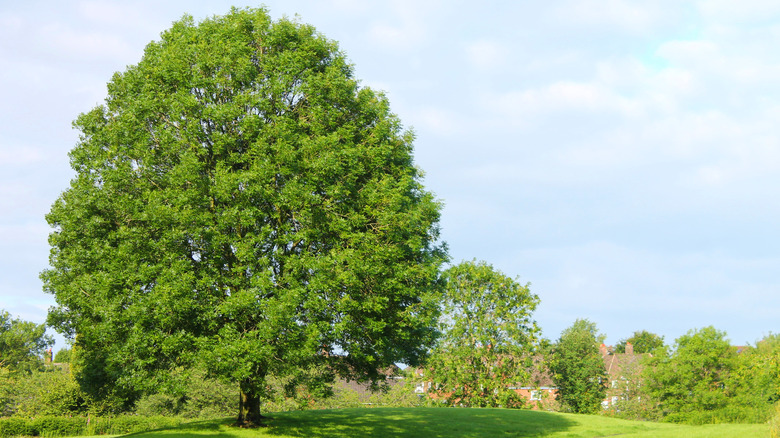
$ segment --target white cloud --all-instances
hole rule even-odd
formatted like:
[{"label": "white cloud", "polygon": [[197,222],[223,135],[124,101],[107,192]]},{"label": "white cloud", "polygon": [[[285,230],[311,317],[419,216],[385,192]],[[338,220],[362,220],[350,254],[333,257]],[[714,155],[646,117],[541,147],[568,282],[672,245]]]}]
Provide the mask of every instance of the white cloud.
[{"label": "white cloud", "polygon": [[21,31],[25,28],[25,23],[21,16],[14,14],[10,14],[0,16],[0,27],[4,32],[9,33],[16,33]]},{"label": "white cloud", "polygon": [[636,33],[646,32],[655,26],[662,23],[665,18],[664,7],[648,2],[633,2],[621,0],[578,0],[566,2],[554,8],[554,15],[567,26],[586,27],[602,31],[612,29],[618,29],[623,32]]},{"label": "white cloud", "polygon": [[701,0],[696,2],[697,9],[706,20],[722,23],[745,24],[750,24],[756,22],[767,22],[776,21],[780,14],[780,3],[773,0],[744,0],[739,2],[735,2],[730,0]]},{"label": "white cloud", "polygon": [[[776,130],[780,117],[777,110],[780,99],[780,56],[756,56],[758,52],[742,53],[735,41],[742,41],[744,36],[737,32],[725,39],[707,39],[706,33],[701,39],[660,41],[653,52],[656,58],[645,61],[635,56],[613,57],[598,60],[589,76],[579,69],[580,78],[555,77],[566,65],[547,70],[551,79],[529,88],[486,92],[477,97],[477,105],[482,111],[476,126],[487,127],[517,134],[557,126],[575,127],[582,120],[599,120],[600,123],[574,130],[578,134],[554,133],[555,143],[543,146],[558,152],[559,159],[553,161],[537,162],[534,168],[547,168],[548,174],[524,173],[524,177],[548,182],[559,177],[562,181],[607,181],[631,166],[662,166],[675,173],[673,179],[664,182],[668,195],[674,196],[674,185],[699,189],[746,188],[755,183],[757,176],[780,172],[780,154]],[[509,173],[512,163],[499,163]]]},{"label": "white cloud", "polygon": [[424,32],[421,26],[416,23],[405,22],[404,24],[398,25],[383,23],[376,23],[370,30],[370,34],[371,38],[381,45],[399,50],[403,50],[408,49],[419,42],[424,37]]},{"label": "white cloud", "polygon": [[698,68],[710,68],[722,66],[725,62],[718,45],[712,41],[696,40],[686,41],[674,40],[662,43],[656,51],[657,55],[662,57],[676,66],[692,66]]},{"label": "white cloud", "polygon": [[465,49],[466,55],[472,66],[481,70],[491,70],[499,68],[505,65],[508,52],[506,48],[500,44],[493,41],[483,40],[472,42],[466,45]]},{"label": "white cloud", "polygon": [[113,2],[109,2],[97,0],[78,1],[77,6],[78,14],[96,24],[103,25],[123,26],[143,24],[141,9],[136,5],[129,3]]},{"label": "white cloud", "polygon": [[3,145],[0,149],[0,167],[5,166],[14,166],[35,164],[40,163],[49,159],[40,148],[26,146],[24,147],[16,147],[7,145]]},{"label": "white cloud", "polygon": [[595,82],[559,81],[537,88],[493,94],[485,94],[481,96],[479,104],[483,109],[490,112],[491,117],[500,116],[502,120],[514,125],[527,123],[528,119],[532,119],[545,116],[559,112],[573,111],[594,112],[615,112],[627,115],[634,113],[638,108],[636,103]]},{"label": "white cloud", "polygon": [[[701,91],[700,83],[698,84],[693,73],[687,70],[678,68],[667,68],[660,71],[653,80],[654,84],[650,85],[660,92],[655,96],[661,98],[657,101],[670,103],[678,101],[681,96],[687,96]],[[665,94],[665,96],[660,95]]]},{"label": "white cloud", "polygon": [[329,0],[330,7],[337,8],[340,12],[353,13],[359,12],[360,13],[364,12],[369,9],[370,5],[369,3],[362,0]]},{"label": "white cloud", "polygon": [[81,60],[96,59],[123,61],[134,59],[136,54],[140,55],[140,50],[132,47],[125,40],[108,33],[92,31],[81,31],[55,24],[42,28],[41,42],[48,53],[59,58],[66,58],[70,60],[77,59]]},{"label": "white cloud", "polygon": [[87,28],[82,29],[62,21],[50,20],[42,23],[21,17],[16,17],[13,21],[18,24],[9,27],[1,26],[0,32],[3,42],[3,58],[27,59],[30,63],[49,65],[54,61],[59,62],[89,61],[93,62],[97,59],[117,61],[125,61],[141,50],[133,49],[126,41],[114,33]]},{"label": "white cloud", "polygon": [[[0,225],[0,237],[5,247],[13,245],[17,245],[22,247],[26,250],[31,248],[38,249],[46,245],[46,238],[51,230],[42,217],[39,222],[14,225]],[[18,251],[13,254],[13,259],[18,261],[19,257],[23,254]],[[23,193],[23,191],[17,190],[16,195]],[[2,215],[1,217],[5,218],[11,215]],[[30,258],[37,258],[36,254]],[[11,255],[5,255],[4,258]]]},{"label": "white cloud", "polygon": [[375,42],[393,50],[405,50],[416,51],[425,46],[429,37],[428,31],[430,27],[429,19],[434,16],[439,6],[440,1],[421,2],[413,0],[394,0],[389,3],[388,15],[383,20],[375,22],[370,28],[369,35]]},{"label": "white cloud", "polygon": [[777,257],[745,259],[718,252],[697,252],[672,254],[645,250],[604,242],[594,241],[578,245],[529,249],[517,251],[514,259],[503,262],[505,272],[516,272],[533,281],[532,290],[540,295],[541,303],[537,315],[548,335],[556,333],[572,322],[575,316],[593,318],[611,336],[620,336],[606,322],[627,318],[619,328],[627,334],[634,330],[647,329],[660,332],[670,341],[692,328],[712,324],[741,340],[758,338],[760,334],[745,331],[738,322],[745,318],[757,317],[767,325],[780,309],[780,301],[769,280],[778,261]]},{"label": "white cloud", "polygon": [[467,121],[460,120],[458,113],[446,109],[434,107],[429,107],[415,111],[411,118],[412,125],[419,129],[424,129],[443,137],[449,137],[457,135],[469,127]]}]

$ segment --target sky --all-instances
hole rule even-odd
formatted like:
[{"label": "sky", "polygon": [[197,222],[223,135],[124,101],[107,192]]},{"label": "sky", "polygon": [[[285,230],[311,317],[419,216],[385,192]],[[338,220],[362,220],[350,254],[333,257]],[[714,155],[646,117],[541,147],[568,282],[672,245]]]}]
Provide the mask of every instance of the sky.
[{"label": "sky", "polygon": [[[579,317],[592,320],[611,345],[641,329],[663,335],[668,343],[691,330],[711,325],[726,332],[733,345],[751,344],[777,329],[780,305],[780,61],[780,2],[764,0],[653,1],[579,0],[548,2],[487,0],[480,2],[410,0],[269,0],[264,3],[273,18],[296,17],[337,42],[353,65],[362,85],[385,92],[405,128],[415,131],[415,162],[425,173],[424,185],[444,204],[441,227],[453,261],[480,259],[529,286],[541,301],[533,315],[547,338],[554,340]],[[38,273],[48,267],[47,212],[74,175],[67,156],[79,137],[70,125],[78,115],[102,103],[112,74],[140,61],[145,46],[187,13],[197,20],[229,12],[231,6],[261,6],[257,3],[214,1],[48,1],[0,2],[0,291],[0,308],[22,319],[43,323],[55,297],[43,292]],[[61,335],[56,350],[65,346]]]}]

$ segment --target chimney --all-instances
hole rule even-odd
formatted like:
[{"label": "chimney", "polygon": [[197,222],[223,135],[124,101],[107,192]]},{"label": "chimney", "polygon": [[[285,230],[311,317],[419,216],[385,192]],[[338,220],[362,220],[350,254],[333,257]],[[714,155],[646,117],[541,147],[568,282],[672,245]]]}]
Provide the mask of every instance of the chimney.
[{"label": "chimney", "polygon": [[608,350],[607,346],[603,343],[601,343],[599,348],[601,356],[605,356],[608,354]]},{"label": "chimney", "polygon": [[626,342],[625,349],[625,353],[628,354],[632,355],[634,354],[634,350],[633,346],[630,342]]}]

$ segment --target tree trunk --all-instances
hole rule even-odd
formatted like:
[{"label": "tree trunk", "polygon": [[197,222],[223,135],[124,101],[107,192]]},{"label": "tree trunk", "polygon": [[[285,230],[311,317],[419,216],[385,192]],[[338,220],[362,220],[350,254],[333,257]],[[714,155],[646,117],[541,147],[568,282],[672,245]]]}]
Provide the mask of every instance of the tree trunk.
[{"label": "tree trunk", "polygon": [[260,412],[260,394],[255,390],[251,380],[245,380],[240,383],[240,395],[239,406],[238,425],[242,427],[257,427],[262,425],[261,421],[263,417]]}]

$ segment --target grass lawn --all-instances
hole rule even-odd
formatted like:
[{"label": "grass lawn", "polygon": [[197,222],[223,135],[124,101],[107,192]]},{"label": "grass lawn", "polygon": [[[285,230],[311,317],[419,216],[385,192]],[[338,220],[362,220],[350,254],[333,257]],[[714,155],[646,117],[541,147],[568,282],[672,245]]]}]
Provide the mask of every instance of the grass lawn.
[{"label": "grass lawn", "polygon": [[522,410],[444,408],[369,408],[363,409],[320,410],[300,411],[270,414],[272,419],[267,420],[268,427],[247,430],[230,427],[231,420],[195,422],[175,428],[132,434],[132,438],[185,438],[194,437],[223,438],[300,437],[430,437],[434,438],[455,437],[593,437],[618,436],[622,438],[639,437],[684,437],[688,438],[767,437],[769,433],[769,425],[722,425],[688,426],[669,424],[620,420],[596,415],[562,414]]}]

